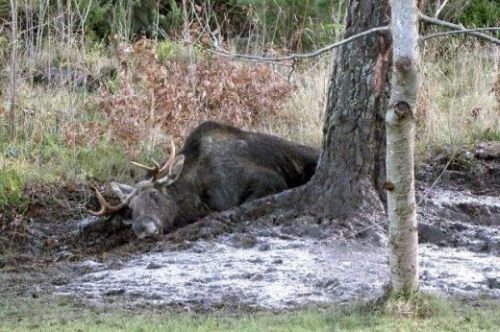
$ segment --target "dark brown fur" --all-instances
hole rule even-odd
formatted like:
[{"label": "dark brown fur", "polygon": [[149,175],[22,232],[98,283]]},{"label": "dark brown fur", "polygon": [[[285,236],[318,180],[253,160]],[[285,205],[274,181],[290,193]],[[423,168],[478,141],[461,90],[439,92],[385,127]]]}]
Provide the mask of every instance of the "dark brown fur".
[{"label": "dark brown fur", "polygon": [[254,199],[280,192],[306,183],[314,174],[319,156],[319,150],[285,140],[275,136],[241,130],[234,127],[213,122],[205,122],[199,126],[188,136],[183,147],[177,154],[185,157],[182,172],[177,180],[168,187],[145,189],[129,204],[133,211],[132,225],[140,238],[146,223],[155,223],[155,233],[164,232],[191,223],[213,211],[222,211]]}]

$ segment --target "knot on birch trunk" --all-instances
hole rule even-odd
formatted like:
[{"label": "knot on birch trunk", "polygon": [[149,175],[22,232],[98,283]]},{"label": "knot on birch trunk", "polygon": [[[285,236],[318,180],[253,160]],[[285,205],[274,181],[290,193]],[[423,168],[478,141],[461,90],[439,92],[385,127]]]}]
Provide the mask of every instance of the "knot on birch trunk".
[{"label": "knot on birch trunk", "polygon": [[400,72],[407,72],[411,70],[414,65],[413,59],[407,56],[402,56],[404,57],[400,57],[395,63],[396,70]]},{"label": "knot on birch trunk", "polygon": [[400,101],[396,103],[394,107],[394,111],[399,120],[405,119],[406,118],[410,116],[412,116],[412,110],[410,106],[407,102],[403,101]]}]

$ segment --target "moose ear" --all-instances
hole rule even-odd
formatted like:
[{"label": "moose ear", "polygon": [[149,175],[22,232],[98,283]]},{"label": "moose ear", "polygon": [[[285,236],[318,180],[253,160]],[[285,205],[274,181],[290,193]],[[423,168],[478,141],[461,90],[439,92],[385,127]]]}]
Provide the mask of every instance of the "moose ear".
[{"label": "moose ear", "polygon": [[134,187],[125,184],[121,184],[116,182],[111,182],[111,188],[114,193],[123,201],[134,191]]},{"label": "moose ear", "polygon": [[168,186],[175,182],[180,176],[182,172],[184,164],[185,158],[184,154],[179,154],[181,155],[176,156],[173,162],[171,167],[171,171],[165,176],[161,178],[156,182],[165,186]]}]

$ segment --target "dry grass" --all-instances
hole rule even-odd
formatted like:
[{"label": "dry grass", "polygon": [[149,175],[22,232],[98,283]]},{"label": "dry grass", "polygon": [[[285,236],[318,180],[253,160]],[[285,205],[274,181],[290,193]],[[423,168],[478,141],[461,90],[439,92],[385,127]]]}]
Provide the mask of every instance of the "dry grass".
[{"label": "dry grass", "polygon": [[331,68],[331,56],[326,56],[313,62],[302,71],[291,76],[295,89],[291,95],[276,113],[266,119],[261,119],[260,123],[257,127],[257,130],[287,138],[291,140],[310,145],[319,147],[322,140],[323,119],[325,109],[328,84]]},{"label": "dry grass", "polygon": [[[417,158],[421,160],[427,158],[437,150],[452,150],[476,144],[481,141],[500,140],[500,49],[472,43],[466,44],[458,40],[442,44],[429,44],[422,49],[422,60],[420,68],[421,80],[419,91],[418,107]],[[326,101],[327,84],[329,79],[331,58],[325,57],[303,72],[295,75],[296,90],[280,110],[275,119],[269,119],[266,126],[260,127],[259,129],[312,145],[319,145],[322,138],[323,117]]]},{"label": "dry grass", "polygon": [[392,296],[383,303],[380,308],[383,314],[393,318],[422,319],[430,318],[436,315],[448,314],[450,312],[445,312],[446,306],[444,306],[442,300],[432,296],[427,295],[423,293],[415,293],[408,298]]},{"label": "dry grass", "polygon": [[495,82],[498,82],[500,75],[500,48],[495,48],[473,44],[465,45],[457,40],[443,46],[436,44],[427,45],[423,50],[421,69],[422,74],[418,109],[419,120],[417,153],[423,158],[427,157],[437,149],[455,149],[474,144],[484,140],[500,140],[500,101],[495,98]]}]

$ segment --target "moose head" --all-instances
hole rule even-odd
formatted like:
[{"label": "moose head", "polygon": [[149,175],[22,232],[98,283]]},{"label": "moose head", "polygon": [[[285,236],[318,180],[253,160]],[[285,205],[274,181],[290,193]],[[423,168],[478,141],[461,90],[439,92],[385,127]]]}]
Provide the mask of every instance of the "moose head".
[{"label": "moose head", "polygon": [[138,182],[133,186],[112,182],[111,185],[112,191],[118,196],[121,201],[118,205],[112,205],[108,203],[99,191],[95,188],[96,195],[101,205],[100,211],[87,211],[94,216],[106,216],[112,215],[127,207],[132,210],[132,219],[124,222],[132,225],[132,228],[138,238],[156,236],[173,227],[173,221],[177,211],[176,202],[164,189],[173,184],[180,176],[183,169],[185,157],[181,154],[177,156],[175,154],[175,146],[172,140],[171,145],[171,152],[169,157],[163,166],[153,160],[154,166],[150,167],[133,161],[131,161],[132,164],[148,171],[148,175],[146,179]]}]

